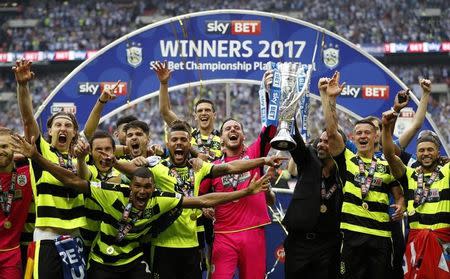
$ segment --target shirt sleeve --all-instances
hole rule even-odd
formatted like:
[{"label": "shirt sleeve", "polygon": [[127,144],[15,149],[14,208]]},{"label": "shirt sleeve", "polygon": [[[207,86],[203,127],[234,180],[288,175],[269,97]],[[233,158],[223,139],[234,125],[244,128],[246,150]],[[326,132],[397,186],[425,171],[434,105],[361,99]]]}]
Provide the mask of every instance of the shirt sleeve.
[{"label": "shirt sleeve", "polygon": [[412,156],[413,155],[407,152],[402,150],[399,157],[400,157],[400,158],[403,163],[403,164],[408,165],[409,162]]},{"label": "shirt sleeve", "polygon": [[346,179],[346,174],[347,170],[346,165],[346,152],[352,152],[352,151],[345,148],[344,148],[342,152],[333,158],[335,161],[337,166],[338,172],[342,185],[342,186],[345,185]]},{"label": "shirt sleeve", "polygon": [[407,173],[409,172],[405,171],[403,175],[397,180],[401,186],[402,186],[405,193],[408,189],[408,180]]},{"label": "shirt sleeve", "polygon": [[199,171],[199,177],[201,182],[204,178],[209,178],[210,176],[211,171],[213,167],[213,164],[208,162],[203,162],[201,169]]},{"label": "shirt sleeve", "polygon": [[297,166],[298,167],[302,167],[306,159],[306,155],[307,149],[302,137],[301,136],[297,126],[295,124],[295,132],[293,138],[295,141],[297,145],[295,149],[291,151],[290,152],[291,155],[293,159]]},{"label": "shirt sleeve", "polygon": [[212,185],[212,178],[206,178],[201,181],[199,192],[199,195],[202,195],[207,193],[211,191],[210,190]]},{"label": "shirt sleeve", "polygon": [[113,184],[102,182],[97,182],[91,181],[89,187],[90,190],[87,196],[98,202],[103,208],[112,206],[110,205],[115,199],[124,197],[124,193],[129,195],[129,187],[122,186],[118,184]]}]

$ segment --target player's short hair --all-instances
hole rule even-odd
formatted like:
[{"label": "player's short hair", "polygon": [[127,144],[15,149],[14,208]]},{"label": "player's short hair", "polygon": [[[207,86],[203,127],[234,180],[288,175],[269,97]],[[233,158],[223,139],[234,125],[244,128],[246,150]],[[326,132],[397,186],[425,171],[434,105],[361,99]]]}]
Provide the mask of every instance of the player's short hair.
[{"label": "player's short hair", "polygon": [[220,133],[221,135],[223,131],[223,127],[227,122],[231,121],[235,121],[240,124],[242,132],[244,133],[244,128],[242,123],[234,118],[230,117],[226,119],[225,119],[222,124],[220,128]]},{"label": "player's short hair", "polygon": [[118,128],[120,125],[129,123],[133,121],[138,120],[138,118],[133,115],[129,115],[121,117],[117,120],[116,124],[116,128]]},{"label": "player's short hair", "polygon": [[149,133],[149,128],[148,124],[142,121],[138,120],[134,120],[126,124],[124,128],[125,133],[127,133],[128,130],[132,128],[140,128],[148,137]]},{"label": "player's short hair", "polygon": [[114,139],[113,138],[110,134],[103,130],[97,130],[94,134],[89,142],[89,143],[92,149],[93,145],[93,143],[95,139],[99,139],[106,138],[110,139],[112,146],[113,150],[115,151],[116,148]]},{"label": "player's short hair", "polygon": [[172,122],[169,128],[169,133],[176,131],[182,131],[187,132],[190,136],[191,134],[192,129],[191,127],[186,121],[180,120],[176,120]]},{"label": "player's short hair", "polygon": [[203,99],[198,100],[195,104],[194,108],[194,112],[198,111],[197,110],[198,105],[202,103],[207,103],[211,104],[213,112],[215,112],[215,108],[214,104],[211,100],[202,98]]},{"label": "player's short hair", "polygon": [[133,174],[133,178],[137,177],[144,178],[151,178],[152,181],[154,181],[154,176],[152,172],[146,167],[140,167],[136,169]]}]

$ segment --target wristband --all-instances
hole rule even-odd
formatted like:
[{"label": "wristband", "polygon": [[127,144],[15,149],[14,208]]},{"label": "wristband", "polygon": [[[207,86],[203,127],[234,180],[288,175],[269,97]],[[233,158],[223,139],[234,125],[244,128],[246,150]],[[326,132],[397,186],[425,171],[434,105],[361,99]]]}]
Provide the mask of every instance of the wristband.
[{"label": "wristband", "polygon": [[101,104],[106,104],[107,102],[108,101],[103,101],[99,99],[98,98],[98,102],[103,103]]},{"label": "wristband", "polygon": [[396,118],[397,117],[399,116],[399,112],[398,112],[393,108],[395,107],[391,107],[392,112],[393,110],[393,114]]}]

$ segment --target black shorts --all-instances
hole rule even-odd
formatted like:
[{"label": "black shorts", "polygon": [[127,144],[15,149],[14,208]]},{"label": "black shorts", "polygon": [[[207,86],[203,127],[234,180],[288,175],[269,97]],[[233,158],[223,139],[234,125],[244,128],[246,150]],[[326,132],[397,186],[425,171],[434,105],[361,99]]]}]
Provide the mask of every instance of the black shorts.
[{"label": "black shorts", "polygon": [[198,247],[190,248],[169,248],[156,246],[154,249],[153,265],[154,279],[180,279],[184,278],[189,279],[202,279],[200,264],[200,253]]},{"label": "black shorts", "polygon": [[393,259],[392,250],[392,241],[390,237],[382,237],[348,231],[343,231],[343,241],[341,253],[340,274],[342,278],[360,279],[368,279],[389,278],[389,276],[392,272],[392,263]]},{"label": "black shorts", "polygon": [[62,278],[64,277],[61,257],[58,252],[54,240],[42,240],[36,242],[35,259],[35,265],[37,265],[37,271],[35,266],[33,277],[36,279],[43,278],[41,279],[52,278]]},{"label": "black shorts", "polygon": [[148,279],[152,278],[150,268],[148,264],[142,257],[130,263],[125,265],[119,266],[110,266],[101,264],[91,260],[89,265],[88,274],[87,278],[104,279],[124,279],[122,278],[131,279]]}]

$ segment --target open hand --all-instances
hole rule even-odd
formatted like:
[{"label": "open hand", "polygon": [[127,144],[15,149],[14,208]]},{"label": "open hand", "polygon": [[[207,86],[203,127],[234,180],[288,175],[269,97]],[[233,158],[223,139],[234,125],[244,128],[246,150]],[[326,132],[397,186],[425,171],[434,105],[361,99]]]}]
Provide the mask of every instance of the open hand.
[{"label": "open hand", "polygon": [[339,84],[340,74],[337,70],[329,81],[326,90],[326,94],[330,97],[336,97],[343,91],[345,84],[345,82],[341,84]]},{"label": "open hand", "polygon": [[248,190],[250,194],[255,194],[264,191],[268,191],[270,187],[270,176],[266,174],[258,179],[257,180],[258,174],[255,174],[252,179],[247,189],[247,192]]},{"label": "open hand", "polygon": [[29,81],[33,79],[35,75],[31,70],[31,66],[32,62],[31,61],[22,59],[23,60],[20,60],[16,61],[16,65],[12,67],[12,69],[15,75],[16,80],[19,85],[26,85]]},{"label": "open hand", "polygon": [[168,66],[167,61],[164,61],[164,63],[159,62],[161,61],[156,61],[154,65],[153,64],[153,69],[157,75],[158,78],[161,84],[167,84],[171,76],[172,70],[168,68]]},{"label": "open hand", "polygon": [[11,141],[10,143],[12,147],[13,152],[22,154],[26,157],[31,158],[35,155],[37,154],[37,149],[35,144],[35,140],[34,136],[31,137],[31,141],[32,143],[27,142],[25,138],[17,134],[13,134],[11,137]]}]

